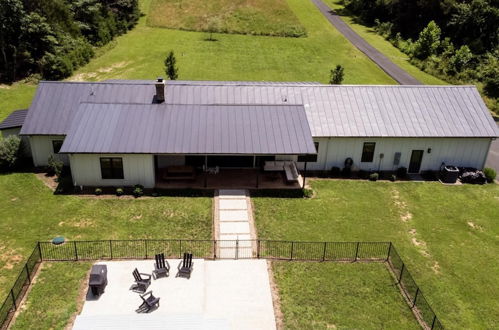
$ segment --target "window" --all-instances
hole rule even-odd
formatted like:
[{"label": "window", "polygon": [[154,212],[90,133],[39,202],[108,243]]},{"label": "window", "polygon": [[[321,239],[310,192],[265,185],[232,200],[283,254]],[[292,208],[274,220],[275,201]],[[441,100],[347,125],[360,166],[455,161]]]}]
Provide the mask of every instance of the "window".
[{"label": "window", "polygon": [[122,158],[100,158],[101,171],[102,179],[124,179]]},{"label": "window", "polygon": [[[317,158],[318,158],[317,154],[313,155],[306,155],[298,156],[298,162],[317,162]],[[319,147],[319,142],[314,142],[314,145],[317,153],[318,153]]]},{"label": "window", "polygon": [[374,156],[375,147],[376,143],[372,142],[365,142],[363,146],[363,148],[361,162],[373,162]]},{"label": "window", "polygon": [[52,143],[53,151],[55,154],[59,153],[63,143],[63,140],[52,140]]}]

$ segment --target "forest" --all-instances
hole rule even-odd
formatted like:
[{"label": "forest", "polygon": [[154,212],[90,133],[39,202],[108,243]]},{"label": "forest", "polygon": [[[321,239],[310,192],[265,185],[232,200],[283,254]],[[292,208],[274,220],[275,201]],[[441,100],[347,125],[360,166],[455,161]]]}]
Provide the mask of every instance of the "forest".
[{"label": "forest", "polygon": [[498,99],[499,95],[499,0],[344,0],[345,8],[356,16],[366,25],[373,26],[375,30],[393,43],[411,58],[411,62],[423,70],[453,84],[476,84],[480,87],[487,99],[488,106],[499,115]]},{"label": "forest", "polygon": [[47,80],[59,80],[70,76],[74,70],[88,62],[94,55],[94,48],[107,44],[116,36],[125,33],[136,24],[140,16],[138,0],[0,0],[0,82],[12,82],[34,75]]}]

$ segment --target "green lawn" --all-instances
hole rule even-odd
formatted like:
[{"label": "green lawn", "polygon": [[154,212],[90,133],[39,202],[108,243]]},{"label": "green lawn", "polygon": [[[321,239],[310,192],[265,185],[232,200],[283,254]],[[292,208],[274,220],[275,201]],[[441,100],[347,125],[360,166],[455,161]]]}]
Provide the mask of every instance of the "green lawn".
[{"label": "green lawn", "polygon": [[0,121],[6,118],[11,112],[15,110],[28,108],[35,93],[36,87],[34,84],[22,83],[18,83],[10,86],[4,85],[0,85]]},{"label": "green lawn", "polygon": [[336,263],[296,262],[272,262],[273,270],[280,297],[281,308],[284,318],[284,328],[289,329],[406,329],[417,329],[421,328],[401,295],[399,290],[385,265],[381,263]]},{"label": "green lawn", "polygon": [[81,293],[86,294],[86,288],[82,287],[82,281],[87,276],[91,263],[85,262],[67,262],[55,263],[45,262],[43,265],[22,309],[12,326],[11,329],[38,329],[42,330],[49,329],[65,329],[69,320],[78,311],[78,298]]},{"label": "green lawn", "polygon": [[448,83],[421,70],[409,62],[409,57],[393,45],[383,37],[379,35],[370,27],[361,24],[356,20],[353,17],[344,15],[344,11],[343,0],[323,0],[331,8],[339,11],[343,16],[341,17],[350,27],[370,44],[386,56],[392,61],[424,84],[431,85],[444,85]]},{"label": "green lawn", "polygon": [[165,238],[211,239],[212,209],[212,198],[165,197],[132,199],[100,198],[54,195],[43,183],[32,174],[10,174],[0,176],[0,243],[0,297],[4,296],[13,283],[25,260],[37,241],[47,241],[58,235],[62,235],[70,240]]},{"label": "green lawn", "polygon": [[149,26],[195,31],[210,31],[257,35],[268,35],[290,37],[299,37],[307,35],[305,30],[287,4],[286,0],[213,0],[209,1],[199,0],[152,0],[151,6],[147,22]]},{"label": "green lawn", "polygon": [[450,328],[477,329],[491,329],[499,325],[499,303],[497,299],[499,266],[497,255],[499,251],[499,185],[474,186],[470,185],[454,186],[445,186],[438,183],[399,183],[332,180],[328,181],[313,181],[312,185],[317,194],[314,199],[254,198],[256,225],[260,239],[273,239],[327,241],[393,241],[412,274],[444,325]]}]

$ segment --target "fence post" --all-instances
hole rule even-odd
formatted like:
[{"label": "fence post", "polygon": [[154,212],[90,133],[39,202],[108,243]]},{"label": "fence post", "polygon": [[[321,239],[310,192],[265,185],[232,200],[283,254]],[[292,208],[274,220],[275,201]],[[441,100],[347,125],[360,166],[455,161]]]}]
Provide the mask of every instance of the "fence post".
[{"label": "fence post", "polygon": [[433,330],[434,329],[435,321],[436,323],[436,318],[437,318],[435,314],[431,325],[431,329]]},{"label": "fence post", "polygon": [[216,250],[217,241],[215,240],[213,240],[213,250],[214,258],[216,261],[217,257]]},{"label": "fence post", "polygon": [[257,239],[257,259],[260,259],[260,241],[261,240]]},{"label": "fence post", "polygon": [[28,267],[28,263],[25,264],[25,269],[26,271],[29,284],[31,284],[31,277]]},{"label": "fence post", "polygon": [[419,287],[417,287],[417,288],[413,302],[412,308],[414,308],[416,304],[416,302],[419,292]]},{"label": "fence post", "polygon": [[109,240],[110,254],[111,261],[113,258],[113,253],[112,244],[112,240]]},{"label": "fence post", "polygon": [[294,246],[294,241],[292,241],[291,244],[291,254],[290,259],[293,260]]},{"label": "fence post", "polygon": [[239,248],[239,240],[240,239],[236,238],[236,248],[235,255],[235,259],[238,260]]},{"label": "fence post", "polygon": [[325,261],[326,252],[327,246],[327,242],[324,242],[323,254],[322,261]]},{"label": "fence post", "polygon": [[179,259],[183,258],[182,257],[182,240],[179,240]]},{"label": "fence post", "polygon": [[389,242],[389,247],[388,249],[386,261],[389,261],[390,255],[391,254],[392,242]]},{"label": "fence post", "polygon": [[402,264],[402,266],[399,278],[398,283],[401,283],[401,281],[404,269],[405,269],[405,264]]},{"label": "fence post", "polygon": [[13,289],[10,290],[12,301],[13,299],[13,304],[14,310],[17,310],[16,302],[15,297],[13,290]]},{"label": "fence post", "polygon": [[357,242],[356,248],[355,259],[354,261],[357,261],[358,257],[358,254],[360,242]]},{"label": "fence post", "polygon": [[145,248],[145,259],[149,258],[148,257],[148,240],[146,239],[144,240]]},{"label": "fence post", "polygon": [[74,244],[75,260],[77,261],[79,260],[78,256],[77,245],[75,240],[73,243]]},{"label": "fence post", "polygon": [[38,241],[38,244],[37,242],[40,257],[40,261],[43,261],[43,257],[42,254],[40,241]]}]

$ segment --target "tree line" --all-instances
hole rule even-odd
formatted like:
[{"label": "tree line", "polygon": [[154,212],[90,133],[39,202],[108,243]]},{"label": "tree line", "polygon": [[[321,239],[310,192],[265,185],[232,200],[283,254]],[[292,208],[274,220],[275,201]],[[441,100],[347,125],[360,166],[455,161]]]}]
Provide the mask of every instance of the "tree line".
[{"label": "tree line", "polygon": [[345,8],[358,17],[366,24],[374,27],[377,32],[389,40],[411,58],[411,62],[423,70],[454,84],[469,83],[477,84],[488,98],[488,105],[499,115],[499,0],[344,0]]},{"label": "tree line", "polygon": [[0,0],[0,82],[12,82],[33,75],[40,75],[43,79],[54,80],[62,79],[71,75],[75,69],[87,63],[94,56],[94,47],[105,45],[118,35],[125,33],[136,24],[140,16],[138,0]]}]

